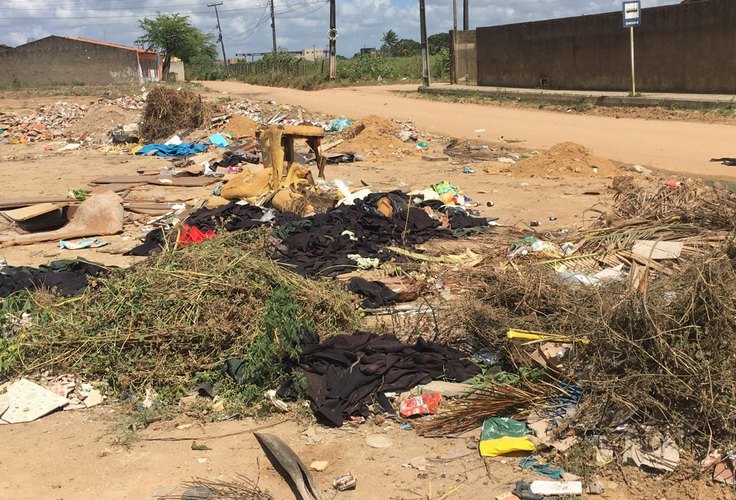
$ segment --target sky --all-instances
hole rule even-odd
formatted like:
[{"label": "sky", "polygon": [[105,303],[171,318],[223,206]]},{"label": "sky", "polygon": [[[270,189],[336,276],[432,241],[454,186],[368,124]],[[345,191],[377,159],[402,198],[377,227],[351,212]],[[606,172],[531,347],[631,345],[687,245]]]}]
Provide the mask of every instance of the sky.
[{"label": "sky", "polygon": [[[207,8],[208,1],[182,0],[0,0],[0,43],[15,46],[50,35],[77,36],[131,45],[140,34],[137,20],[147,17],[155,17],[158,12],[186,14],[193,24],[205,32],[217,34],[214,8]],[[364,47],[380,47],[383,33],[390,29],[395,31],[399,37],[419,40],[419,15],[418,0],[336,0],[338,36],[337,43],[338,54],[349,57]],[[621,0],[469,0],[470,28],[615,11],[621,11]],[[272,44],[268,0],[222,0],[223,6],[218,6],[227,56],[232,58],[238,53],[270,51]],[[306,48],[326,48],[329,16],[329,7],[326,0],[275,0],[277,45],[292,51]],[[428,34],[450,31],[453,25],[452,0],[426,0]],[[642,7],[648,7],[677,3],[678,0],[642,0]],[[462,29],[462,0],[458,0],[458,24]]]}]

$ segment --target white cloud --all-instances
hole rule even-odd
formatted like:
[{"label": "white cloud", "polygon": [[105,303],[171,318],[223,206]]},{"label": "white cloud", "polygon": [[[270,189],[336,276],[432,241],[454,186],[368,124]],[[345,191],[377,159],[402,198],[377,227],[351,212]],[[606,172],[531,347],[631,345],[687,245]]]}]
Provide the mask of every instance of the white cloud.
[{"label": "white cloud", "polygon": [[[14,0],[11,5],[6,5],[0,18],[0,42],[14,46],[52,34],[73,35],[131,45],[139,34],[138,19],[145,16],[152,17],[159,11],[168,13],[179,12],[189,16],[191,21],[203,31],[216,34],[215,11],[194,0],[107,0],[104,4],[95,0]],[[378,47],[383,33],[391,28],[402,38],[419,39],[418,0],[337,0],[338,53],[349,57],[363,47]],[[620,10],[621,0],[469,0],[471,29],[476,27]],[[220,15],[228,56],[244,52],[265,52],[271,49],[270,18],[266,0],[224,0]],[[329,10],[327,3],[319,0],[275,0],[277,40],[279,45],[295,51],[314,46],[326,48]],[[452,30],[452,0],[427,0],[428,33],[432,34]],[[643,7],[677,3],[677,0],[643,0]],[[458,25],[462,26],[462,0],[458,0]]]}]

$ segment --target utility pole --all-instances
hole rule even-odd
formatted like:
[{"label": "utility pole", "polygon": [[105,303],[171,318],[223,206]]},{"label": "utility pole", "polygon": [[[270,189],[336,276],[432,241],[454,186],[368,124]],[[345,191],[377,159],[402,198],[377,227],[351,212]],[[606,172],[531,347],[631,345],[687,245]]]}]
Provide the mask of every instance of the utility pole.
[{"label": "utility pole", "polygon": [[329,80],[336,80],[336,39],[339,33],[336,27],[336,0],[330,0],[330,26],[328,34],[329,40]]},{"label": "utility pole", "polygon": [[216,15],[218,32],[219,32],[219,41],[221,45],[222,51],[223,60],[225,67],[228,67],[228,62],[225,51],[223,35],[221,29],[218,10],[217,7],[223,5],[223,2],[213,3],[207,4],[208,7],[214,7]]},{"label": "utility pole", "polygon": [[419,0],[420,12],[420,30],[421,44],[422,66],[422,80],[423,86],[427,87],[430,85],[429,76],[429,70],[428,51],[425,6],[425,0]]},{"label": "utility pole", "polygon": [[471,29],[469,27],[469,13],[468,4],[469,0],[463,0],[463,30],[467,31],[467,30]]},{"label": "utility pole", "polygon": [[457,42],[457,30],[458,26],[457,21],[457,0],[453,0],[453,25],[451,49],[452,51],[450,59],[451,63],[450,79],[452,84],[457,84],[456,68],[457,66],[456,62],[457,48],[456,50]]},{"label": "utility pole", "polygon": [[275,17],[274,4],[274,0],[270,0],[271,27],[272,29],[272,42],[273,46],[272,47],[274,59],[274,65],[277,61],[277,45],[276,36]]}]

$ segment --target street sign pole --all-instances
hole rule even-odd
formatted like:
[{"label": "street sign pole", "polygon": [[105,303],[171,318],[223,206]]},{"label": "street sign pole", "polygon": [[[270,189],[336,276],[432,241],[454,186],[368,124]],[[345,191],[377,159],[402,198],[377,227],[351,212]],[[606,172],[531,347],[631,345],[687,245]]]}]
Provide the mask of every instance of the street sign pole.
[{"label": "street sign pole", "polygon": [[636,95],[636,91],[635,68],[635,61],[634,38],[634,28],[632,25],[630,28],[630,37],[631,59],[631,69],[632,91],[632,96]]},{"label": "street sign pole", "polygon": [[624,28],[629,28],[630,32],[631,73],[631,92],[632,96],[636,94],[635,61],[634,28],[641,25],[641,7],[640,0],[625,0],[622,5],[623,23]]}]

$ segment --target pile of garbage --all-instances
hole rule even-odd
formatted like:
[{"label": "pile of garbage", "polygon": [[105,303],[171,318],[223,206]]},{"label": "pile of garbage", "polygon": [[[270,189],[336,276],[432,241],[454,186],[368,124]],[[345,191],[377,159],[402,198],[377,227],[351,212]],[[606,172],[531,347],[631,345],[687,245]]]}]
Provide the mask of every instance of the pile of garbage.
[{"label": "pile of garbage", "polygon": [[0,144],[19,144],[29,142],[47,141],[65,136],[66,129],[85,115],[90,106],[60,101],[51,105],[42,105],[32,114],[13,114],[5,112],[0,112]]}]

